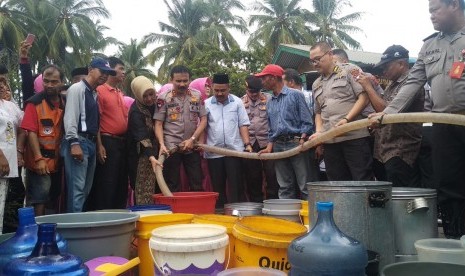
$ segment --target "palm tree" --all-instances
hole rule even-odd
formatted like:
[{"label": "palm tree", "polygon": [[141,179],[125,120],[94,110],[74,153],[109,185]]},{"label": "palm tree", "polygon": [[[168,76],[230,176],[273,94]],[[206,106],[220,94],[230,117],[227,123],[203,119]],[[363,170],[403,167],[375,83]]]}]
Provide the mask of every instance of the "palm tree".
[{"label": "palm tree", "polygon": [[360,49],[361,47],[360,43],[350,36],[349,33],[362,32],[360,28],[349,24],[361,18],[362,14],[361,12],[356,12],[340,17],[344,7],[350,7],[351,5],[348,0],[313,0],[313,4],[314,12],[305,14],[309,23],[317,29],[313,33],[317,40],[322,41],[326,41],[333,47],[344,49],[351,48],[356,49]]},{"label": "palm tree", "polygon": [[101,34],[96,27],[97,26],[93,19],[96,18],[109,18],[109,13],[101,0],[50,0],[53,8],[50,12],[55,23],[48,26],[49,40],[49,45],[47,55],[49,58],[60,64],[66,64],[66,56],[67,50],[77,54],[73,57],[80,59],[79,62],[84,63],[88,60],[93,50],[91,46],[95,40],[97,40]]},{"label": "palm tree", "polygon": [[257,23],[257,29],[250,37],[248,41],[248,46],[255,44],[260,44],[267,48],[268,55],[271,57],[281,43],[296,44],[310,44],[313,40],[310,34],[311,30],[306,26],[304,16],[305,10],[299,7],[300,1],[302,0],[263,0],[263,2],[255,2],[252,9],[261,13],[259,14],[251,15],[249,19],[249,27]]},{"label": "palm tree", "polygon": [[146,77],[152,80],[156,80],[156,76],[151,70],[147,68],[149,65],[149,61],[147,57],[148,56],[144,56],[143,51],[146,47],[146,42],[138,43],[136,39],[131,39],[129,44],[120,43],[118,55],[123,62],[125,63],[126,75],[125,79],[123,83],[123,89],[128,95],[133,96],[133,93],[130,86],[131,83],[134,78],[141,75]]},{"label": "palm tree", "polygon": [[159,27],[163,33],[150,33],[143,38],[143,42],[147,44],[161,42],[162,45],[154,49],[149,55],[149,59],[152,64],[157,60],[164,59],[157,74],[162,78],[166,78],[169,67],[174,64],[179,64],[185,61],[192,60],[195,55],[200,53],[202,49],[209,41],[199,39],[199,34],[202,29],[205,16],[205,10],[202,2],[193,0],[172,0],[172,7],[167,0],[163,0],[168,9],[169,23],[159,22]]},{"label": "palm tree", "polygon": [[17,53],[19,44],[24,38],[24,25],[22,20],[28,17],[22,12],[15,9],[16,1],[0,0],[0,51],[1,51],[8,55],[11,53]]},{"label": "palm tree", "polygon": [[238,0],[207,0],[205,4],[207,13],[206,16],[205,28],[202,32],[206,34],[207,39],[219,48],[228,51],[233,48],[239,48],[239,45],[233,35],[228,31],[231,29],[239,31],[243,34],[247,34],[248,32],[246,21],[242,17],[233,14],[233,9],[243,12],[245,11],[244,5]]}]

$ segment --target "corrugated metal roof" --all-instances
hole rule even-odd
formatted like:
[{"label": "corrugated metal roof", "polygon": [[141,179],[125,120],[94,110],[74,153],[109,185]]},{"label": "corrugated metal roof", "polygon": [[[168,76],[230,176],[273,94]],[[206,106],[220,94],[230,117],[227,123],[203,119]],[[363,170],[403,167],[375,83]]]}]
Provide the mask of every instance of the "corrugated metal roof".
[{"label": "corrugated metal roof", "polygon": [[[310,45],[286,44],[281,44],[278,49],[274,56],[273,61],[277,60],[275,63],[279,61],[286,62],[286,64],[292,64],[294,65],[299,62],[294,61],[290,61],[287,59],[292,58],[301,59],[303,56],[308,62],[309,56]],[[380,59],[382,55],[381,53],[366,52],[362,51],[346,50],[347,53],[351,62],[357,63],[372,64],[376,64]],[[294,54],[281,57],[284,53],[291,52]],[[292,68],[297,68],[296,66]]]}]

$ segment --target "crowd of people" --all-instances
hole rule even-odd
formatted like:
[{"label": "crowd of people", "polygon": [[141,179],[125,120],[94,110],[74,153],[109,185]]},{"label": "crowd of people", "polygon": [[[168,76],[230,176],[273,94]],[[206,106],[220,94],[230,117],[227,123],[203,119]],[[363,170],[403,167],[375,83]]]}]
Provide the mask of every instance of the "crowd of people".
[{"label": "crowd of people", "polygon": [[[431,128],[418,123],[382,125],[383,115],[400,112],[442,112],[465,115],[463,64],[465,57],[465,21],[463,0],[429,0],[432,21],[437,33],[427,38],[414,66],[410,70],[409,51],[399,44],[388,47],[375,67],[391,83],[382,89],[375,77],[351,63],[343,49],[334,49],[325,41],[312,45],[309,54],[310,63],[321,75],[305,88],[300,73],[271,63],[258,73],[252,72],[245,80],[245,94],[241,99],[230,92],[229,75],[220,73],[193,80],[189,68],[178,64],[170,70],[170,81],[157,92],[152,81],[140,75],[130,83],[134,99],[126,96],[120,88],[125,76],[125,63],[116,57],[92,59],[88,67],[73,69],[70,86],[65,85],[65,76],[60,68],[54,65],[45,66],[38,77],[33,78],[28,56],[30,44],[22,42],[20,53],[20,66],[25,104],[23,112],[12,100],[7,76],[0,76],[0,136],[0,213],[2,217],[8,183],[19,176],[21,166],[26,169],[26,204],[34,206],[37,215],[44,215],[46,204],[60,197],[65,199],[67,212],[125,208],[130,200],[136,205],[153,204],[152,195],[158,191],[155,174],[157,166],[162,167],[165,180],[171,191],[201,191],[212,190],[219,193],[217,208],[222,208],[225,203],[248,201],[260,202],[269,198],[307,198],[306,183],[320,180],[341,181],[360,181],[383,180],[392,182],[392,186],[438,188],[442,219],[446,237],[458,237],[465,234],[465,146],[465,127],[436,124]],[[277,160],[242,159],[208,152],[196,147],[196,143],[259,154],[281,152],[297,147],[331,129],[367,117],[371,120],[371,127],[350,131],[294,156]],[[161,155],[169,156],[163,165],[158,160]],[[320,172],[322,160],[325,166],[325,175]]]}]

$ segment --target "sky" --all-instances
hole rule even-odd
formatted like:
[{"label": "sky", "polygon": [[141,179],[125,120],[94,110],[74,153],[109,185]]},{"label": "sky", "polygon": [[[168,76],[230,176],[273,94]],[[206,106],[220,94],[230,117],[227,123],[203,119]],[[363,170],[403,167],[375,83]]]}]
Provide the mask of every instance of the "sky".
[{"label": "sky", "polygon": [[[382,53],[389,45],[399,44],[408,49],[412,58],[417,56],[422,44],[422,40],[434,32],[429,16],[427,0],[350,0],[352,7],[346,7],[344,14],[356,11],[364,13],[361,20],[352,23],[362,29],[364,33],[357,33],[352,36],[360,42],[364,51]],[[128,44],[131,38],[135,38],[139,40],[145,35],[152,32],[160,32],[158,21],[169,23],[167,15],[167,9],[162,0],[102,0],[112,16],[109,20],[103,20],[103,24],[109,28],[106,34]],[[239,33],[234,34],[242,48],[246,47],[247,36]],[[115,54],[117,48],[109,47],[104,52],[109,55]],[[242,0],[246,7],[250,7],[254,0]],[[303,0],[301,2],[311,4],[311,0]],[[312,7],[301,6],[308,9]]]}]

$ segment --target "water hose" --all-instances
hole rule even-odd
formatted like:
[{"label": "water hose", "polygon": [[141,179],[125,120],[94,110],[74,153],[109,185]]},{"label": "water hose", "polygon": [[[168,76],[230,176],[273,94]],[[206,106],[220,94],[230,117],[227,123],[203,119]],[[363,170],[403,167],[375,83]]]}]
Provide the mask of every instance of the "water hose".
[{"label": "water hose", "polygon": [[[272,160],[288,158],[298,154],[343,134],[351,131],[369,127],[374,120],[379,122],[383,125],[397,123],[420,123],[427,122],[465,126],[465,115],[441,113],[430,113],[423,112],[419,113],[408,113],[388,114],[368,119],[357,120],[329,130],[320,134],[314,139],[307,141],[302,145],[286,151],[275,153],[266,153],[262,154],[243,152],[201,144],[195,146],[206,151],[225,156],[253,159],[266,160]],[[166,196],[172,196],[172,195],[163,177],[162,168],[157,165],[156,172],[156,178],[161,191]],[[167,156],[161,155],[158,161],[162,164]],[[178,146],[170,150],[170,154],[176,152],[180,147]]]}]

